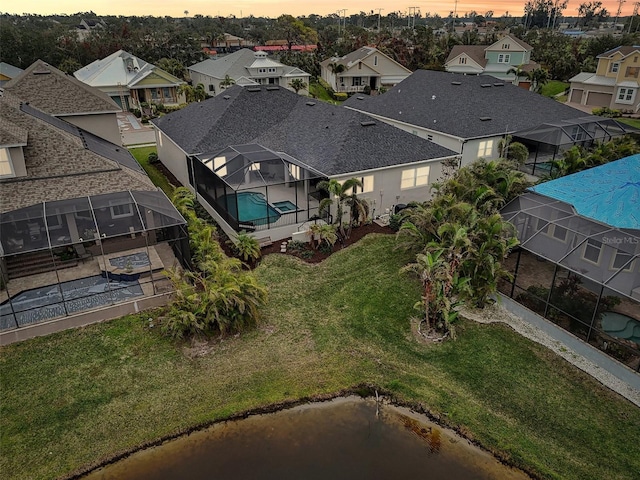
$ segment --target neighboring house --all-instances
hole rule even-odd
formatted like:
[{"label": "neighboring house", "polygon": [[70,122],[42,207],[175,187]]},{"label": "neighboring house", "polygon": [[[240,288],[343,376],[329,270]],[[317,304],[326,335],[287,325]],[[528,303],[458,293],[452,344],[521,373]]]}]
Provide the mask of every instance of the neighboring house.
[{"label": "neighboring house", "polygon": [[382,87],[390,88],[401,82],[410,75],[411,71],[403,66],[374,47],[365,46],[342,57],[332,57],[321,62],[321,77],[337,92],[355,93],[364,91],[366,86],[373,90],[378,90]]},{"label": "neighboring house", "polygon": [[4,62],[0,62],[0,88],[5,86],[4,85],[8,82],[19,75],[23,70],[19,68]]},{"label": "neighboring house", "polygon": [[230,85],[221,85],[227,76],[237,84],[242,86],[251,85],[279,85],[292,90],[290,83],[297,78],[307,84],[307,89],[301,90],[300,94],[304,95],[308,93],[310,74],[303,71],[298,68],[285,65],[276,61],[269,57],[267,52],[242,49],[231,54],[214,59],[208,59],[187,68],[188,69],[193,85],[203,84],[208,94],[212,96],[218,94]]},{"label": "neighboring house", "polygon": [[[557,179],[536,185],[504,207],[500,214],[516,227],[520,246],[506,262],[514,280],[502,283],[501,292],[515,299],[539,314],[553,321],[582,339],[614,356],[636,370],[640,369],[640,215],[640,153],[628,157]],[[550,290],[556,294],[547,295]]]},{"label": "neighboring house", "polygon": [[176,258],[186,265],[190,260],[184,220],[163,193],[155,187],[144,171],[127,150],[33,107],[6,90],[0,98],[0,282],[0,344],[57,330],[49,321],[67,316],[72,318],[58,320],[67,328],[115,317],[167,300],[156,295],[169,287],[160,272],[176,263]]},{"label": "neighboring house", "polygon": [[212,41],[211,46],[212,47],[220,52],[225,52],[227,53],[236,51],[243,48],[250,48],[254,46],[254,42],[241,37],[235,36],[228,33],[224,33],[223,36],[225,38],[216,39]]},{"label": "neighboring house", "polygon": [[358,191],[361,197],[367,199],[375,215],[387,213],[397,204],[426,200],[430,195],[430,185],[442,177],[442,162],[457,164],[457,156],[454,152],[353,111],[300,96],[277,86],[245,87],[233,86],[221,95],[154,120],[156,131],[159,158],[181,183],[191,188],[205,207],[230,236],[241,230],[252,231],[278,240],[306,230],[305,225],[319,214],[318,207],[324,193],[317,188],[318,181],[330,179],[341,181],[354,177],[362,179],[363,188]]},{"label": "neighboring house", "polygon": [[570,79],[571,84],[568,102],[595,107],[606,107],[623,111],[638,112],[640,108],[640,95],[638,95],[640,70],[640,46],[620,46],[597,56],[598,62],[596,73],[582,72]]},{"label": "neighboring house", "polygon": [[178,88],[186,83],[173,75],[122,50],[119,50],[103,59],[97,60],[75,72],[74,75],[78,80],[102,91],[108,95],[124,110],[131,108],[141,108],[141,103],[155,103],[167,105],[177,105],[184,102],[184,95],[178,94]]},{"label": "neighboring house", "polygon": [[31,106],[57,117],[116,144],[121,144],[121,136],[116,114],[121,110],[115,102],[107,95],[101,91],[82,82],[49,65],[41,60],[37,60],[22,73],[6,84],[4,89],[29,102]]},{"label": "neighboring house", "polygon": [[530,59],[532,47],[516,37],[507,35],[489,46],[479,45],[455,45],[445,63],[446,72],[479,75],[489,75],[502,80],[516,82],[516,75],[512,73],[506,73],[511,69],[520,68],[525,74],[541,66]]},{"label": "neighboring house", "polygon": [[100,19],[95,18],[93,19],[82,19],[80,23],[75,27],[75,31],[79,40],[82,41],[86,40],[89,35],[93,32],[101,31],[105,29],[106,25],[104,21]]},{"label": "neighboring house", "polygon": [[603,120],[592,116],[586,117],[584,112],[505,82],[486,76],[463,75],[427,70],[418,70],[400,84],[384,94],[375,96],[357,95],[350,97],[343,105],[348,108],[357,110],[457,152],[462,156],[462,164],[466,165],[480,158],[498,158],[498,142],[506,135],[517,135],[518,131],[534,128],[546,123],[559,123],[572,135],[575,141],[582,141],[586,136],[579,124],[584,124],[586,119]]}]

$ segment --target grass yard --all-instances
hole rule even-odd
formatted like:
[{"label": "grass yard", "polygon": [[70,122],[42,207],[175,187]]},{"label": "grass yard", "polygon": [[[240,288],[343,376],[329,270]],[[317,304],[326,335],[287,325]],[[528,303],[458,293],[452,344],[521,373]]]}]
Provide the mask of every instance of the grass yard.
[{"label": "grass yard", "polygon": [[621,118],[616,118],[617,121],[627,124],[640,129],[640,119],[630,118],[625,118],[619,117]]},{"label": "grass yard", "polygon": [[309,93],[318,99],[333,104],[340,103],[333,99],[332,95],[318,82],[310,82],[309,87]]},{"label": "grass yard", "polygon": [[148,313],[19,343],[0,349],[0,469],[5,479],[54,478],[149,441],[246,410],[286,400],[332,392],[364,382],[376,384],[408,402],[418,402],[486,447],[501,452],[503,457],[544,479],[635,479],[640,469],[640,409],[605,388],[546,349],[523,338],[504,326],[458,323],[458,340],[428,347],[415,341],[408,327],[413,305],[419,296],[418,284],[397,272],[407,256],[393,249],[393,236],[369,236],[318,265],[307,265],[290,256],[269,255],[255,272],[269,290],[269,301],[260,328],[224,340],[201,344],[196,348],[164,338],[156,328],[148,328]]},{"label": "grass yard", "polygon": [[544,96],[553,98],[557,95],[565,91],[570,85],[568,82],[564,82],[556,80],[551,80],[543,85],[540,92]]},{"label": "grass yard", "polygon": [[130,148],[130,151],[145,171],[155,185],[163,190],[166,195],[171,198],[174,188],[168,181],[164,175],[153,165],[148,160],[149,153],[156,152],[156,147],[152,146],[150,147],[146,147]]}]

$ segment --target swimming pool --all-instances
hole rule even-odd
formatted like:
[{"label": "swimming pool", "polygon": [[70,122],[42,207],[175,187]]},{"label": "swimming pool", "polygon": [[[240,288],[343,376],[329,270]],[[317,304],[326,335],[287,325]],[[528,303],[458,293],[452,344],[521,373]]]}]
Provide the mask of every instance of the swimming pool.
[{"label": "swimming pool", "polygon": [[[275,222],[280,218],[281,214],[271,205],[266,200],[263,194],[258,192],[242,192],[235,195],[228,195],[221,198],[221,202],[225,205],[228,212],[240,223],[250,222],[256,225],[262,225]],[[237,210],[237,218],[235,216]]]},{"label": "swimming pool", "polygon": [[640,345],[640,321],[626,315],[616,312],[608,311],[602,313],[602,330],[606,333],[612,336],[632,341]]}]

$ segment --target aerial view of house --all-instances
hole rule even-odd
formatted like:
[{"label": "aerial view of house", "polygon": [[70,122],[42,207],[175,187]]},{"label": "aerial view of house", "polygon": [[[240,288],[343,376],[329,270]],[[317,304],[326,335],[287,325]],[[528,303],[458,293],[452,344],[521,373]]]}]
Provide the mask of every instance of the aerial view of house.
[{"label": "aerial view of house", "polygon": [[[297,80],[305,83],[308,88],[310,74],[296,67],[286,66],[270,57],[266,51],[254,51],[244,48],[230,54],[216,59],[208,59],[187,68],[188,69],[193,85],[202,84],[209,95],[213,96],[218,94],[230,85],[226,85],[224,81],[227,77],[236,84],[244,86],[251,85],[279,85],[290,90],[294,90],[291,86],[292,81]],[[305,88],[300,90],[300,94],[306,95],[309,91]]]},{"label": "aerial view of house", "polygon": [[374,47],[366,46],[341,57],[331,57],[320,63],[321,71],[321,78],[327,82],[336,92],[345,92],[349,93],[362,92],[366,89],[375,90],[392,87],[402,81],[410,75],[411,71]]},{"label": "aerial view of house", "polygon": [[234,86],[220,95],[155,120],[159,158],[183,185],[190,185],[223,228],[232,232],[241,230],[258,231],[275,239],[285,238],[300,230],[301,225],[317,215],[322,193],[315,188],[319,181],[334,178],[341,181],[354,177],[362,179],[363,187],[359,192],[379,215],[397,204],[424,199],[430,195],[430,185],[442,175],[442,163],[457,157],[455,152],[354,111],[302,97],[278,86],[245,87]]},{"label": "aerial view of house", "polygon": [[639,88],[640,62],[640,47],[634,46],[620,46],[596,56],[598,61],[596,72],[582,72],[570,79],[571,85],[569,96],[569,101],[577,104],[598,107],[605,107],[637,113],[640,108],[640,98],[637,94]]},{"label": "aerial view of house", "polygon": [[98,89],[110,96],[124,111],[130,108],[140,108],[142,103],[161,103],[165,105],[177,105],[184,102],[184,98],[178,92],[178,88],[186,82],[155,66],[123,50],[119,50],[104,58],[96,61],[74,72],[74,76],[82,82]]}]

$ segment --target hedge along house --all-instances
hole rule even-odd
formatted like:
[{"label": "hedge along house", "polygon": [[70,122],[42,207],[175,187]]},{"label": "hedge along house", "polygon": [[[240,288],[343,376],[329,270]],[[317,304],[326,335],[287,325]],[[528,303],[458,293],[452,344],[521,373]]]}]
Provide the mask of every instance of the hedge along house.
[{"label": "hedge along house", "polygon": [[442,176],[442,163],[458,163],[454,152],[356,112],[336,106],[311,100],[277,86],[247,87],[233,86],[225,93],[155,120],[159,158],[184,186],[188,186],[229,235],[240,230],[252,231],[261,236],[269,236],[274,240],[286,238],[296,232],[306,230],[305,224],[318,215],[318,207],[324,193],[317,190],[317,185],[321,180],[334,179],[341,181],[354,177],[362,179],[363,187],[357,193],[368,201],[374,214],[383,214],[395,204],[426,200],[430,196],[429,186]]},{"label": "hedge along house", "polygon": [[517,139],[519,132],[537,128],[544,124],[562,122],[563,127],[569,130],[577,129],[571,144],[583,142],[582,127],[586,121],[604,121],[601,117],[585,116],[584,112],[489,76],[464,75],[445,72],[419,70],[384,94],[375,96],[353,95],[343,105],[452,150],[461,155],[463,166],[480,158],[493,159],[499,156],[499,141],[508,134]]},{"label": "hedge along house", "polygon": [[512,282],[502,282],[500,291],[561,326],[585,341],[617,358],[638,371],[640,365],[640,153],[594,168],[537,185],[504,207],[501,212],[504,218],[515,225],[521,245],[509,258],[507,264],[514,277]]},{"label": "hedge along house", "polygon": [[178,264],[189,265],[189,252],[185,221],[164,194],[156,188],[128,151],[60,119],[36,109],[10,92],[5,92],[0,98],[0,249],[0,344],[18,340],[133,312],[146,307],[164,304],[171,287],[161,270]]}]

